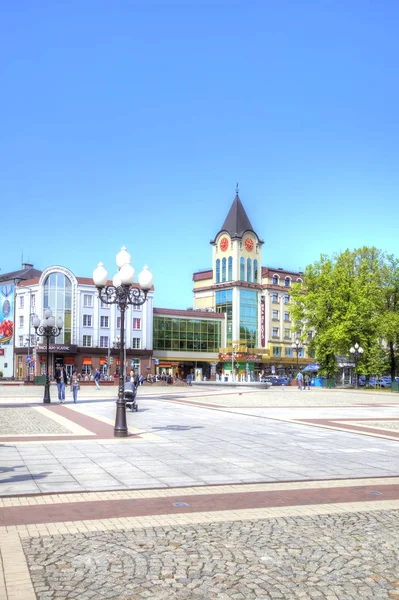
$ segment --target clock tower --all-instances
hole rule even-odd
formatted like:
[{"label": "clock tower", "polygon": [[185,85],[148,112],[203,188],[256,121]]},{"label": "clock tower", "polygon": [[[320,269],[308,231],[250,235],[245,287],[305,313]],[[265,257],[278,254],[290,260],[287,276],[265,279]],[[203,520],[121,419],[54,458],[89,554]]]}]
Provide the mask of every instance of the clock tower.
[{"label": "clock tower", "polygon": [[[235,198],[220,230],[210,243],[212,247],[212,270],[196,274],[194,278],[194,302],[196,308],[226,313],[226,343],[231,352],[238,349],[244,365],[248,370],[248,357],[254,355],[254,350],[260,348],[261,344],[262,249],[263,241],[259,238],[252,225],[241,202],[237,185]],[[253,363],[249,367],[253,369]]]}]

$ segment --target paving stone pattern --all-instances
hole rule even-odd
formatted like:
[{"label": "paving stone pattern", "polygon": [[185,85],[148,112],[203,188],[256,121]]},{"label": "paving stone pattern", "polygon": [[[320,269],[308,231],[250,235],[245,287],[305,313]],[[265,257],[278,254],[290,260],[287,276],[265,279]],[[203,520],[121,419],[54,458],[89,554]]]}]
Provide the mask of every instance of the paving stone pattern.
[{"label": "paving stone pattern", "polygon": [[48,417],[39,412],[32,407],[0,407],[0,435],[32,435],[49,434],[70,433],[70,430]]},{"label": "paving stone pattern", "polygon": [[399,598],[399,534],[397,528],[398,511],[385,510],[371,513],[353,513],[342,515],[278,518],[263,520],[148,528],[115,532],[99,532],[27,538],[22,540],[38,600],[91,599],[127,600],[156,599],[197,600],[305,599],[326,600],[391,599]]},{"label": "paving stone pattern", "polygon": [[399,431],[399,420],[395,421],[383,420],[373,421],[369,420],[357,421],[344,421],[340,420],[340,424],[347,424],[352,426],[354,425],[369,428],[373,428],[382,429],[386,430]]}]

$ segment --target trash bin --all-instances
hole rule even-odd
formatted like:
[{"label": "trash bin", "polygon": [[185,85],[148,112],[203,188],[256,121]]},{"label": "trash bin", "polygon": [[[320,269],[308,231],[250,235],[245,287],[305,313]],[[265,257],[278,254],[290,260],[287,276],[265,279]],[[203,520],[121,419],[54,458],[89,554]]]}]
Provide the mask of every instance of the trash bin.
[{"label": "trash bin", "polygon": [[228,382],[228,376],[225,376],[224,378],[224,382]]},{"label": "trash bin", "polygon": [[46,381],[46,377],[45,375],[41,375],[39,376],[35,376],[34,379],[34,383],[37,385],[45,385]]},{"label": "trash bin", "polygon": [[313,382],[312,385],[314,385],[316,387],[322,387],[322,380],[323,379],[316,377],[311,381]]},{"label": "trash bin", "polygon": [[394,381],[393,383],[392,381],[392,392],[399,392],[399,382]]},{"label": "trash bin", "polygon": [[325,388],[334,388],[336,387],[336,383],[334,379],[322,379],[322,387]]}]

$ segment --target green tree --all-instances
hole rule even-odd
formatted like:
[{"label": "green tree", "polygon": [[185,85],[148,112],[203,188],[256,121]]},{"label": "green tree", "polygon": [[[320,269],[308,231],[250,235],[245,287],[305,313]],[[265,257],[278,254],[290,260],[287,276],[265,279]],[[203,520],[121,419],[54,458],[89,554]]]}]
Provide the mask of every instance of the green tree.
[{"label": "green tree", "polygon": [[349,348],[357,342],[363,347],[364,352],[359,363],[359,372],[371,374],[382,374],[386,368],[385,355],[381,343],[390,330],[394,339],[395,321],[393,315],[387,316],[387,288],[392,276],[391,263],[383,252],[373,247],[364,247],[353,251],[348,250],[330,257],[322,255],[319,260],[305,269],[303,284],[294,284],[292,293],[293,301],[292,316],[297,329],[301,334],[302,339],[306,339],[308,331],[314,331],[315,335],[311,343],[311,349],[315,351],[317,359],[321,367],[321,373],[330,376],[337,370],[335,355],[342,354],[349,356]]}]

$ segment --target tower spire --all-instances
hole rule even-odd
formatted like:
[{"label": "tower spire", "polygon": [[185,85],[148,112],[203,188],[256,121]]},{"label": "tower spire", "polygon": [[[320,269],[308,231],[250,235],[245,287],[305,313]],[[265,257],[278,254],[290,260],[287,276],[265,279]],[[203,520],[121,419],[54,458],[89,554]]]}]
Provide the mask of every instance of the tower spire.
[{"label": "tower spire", "polygon": [[237,181],[235,190],[237,197],[239,193],[239,186]]}]

